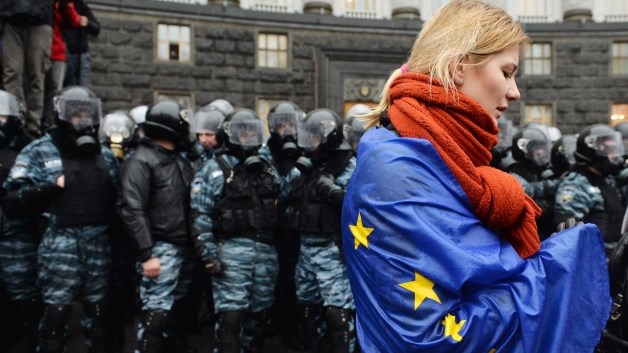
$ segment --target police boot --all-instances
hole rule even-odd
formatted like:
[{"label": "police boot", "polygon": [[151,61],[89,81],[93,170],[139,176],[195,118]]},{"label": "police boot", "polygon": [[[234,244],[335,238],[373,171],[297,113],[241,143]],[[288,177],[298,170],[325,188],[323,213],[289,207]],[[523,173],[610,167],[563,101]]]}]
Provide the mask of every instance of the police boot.
[{"label": "police boot", "polygon": [[228,311],[226,312],[222,312],[218,314],[217,330],[216,335],[216,346],[219,353],[240,353],[240,334],[242,327],[242,323],[244,315],[243,311]]},{"label": "police boot", "polygon": [[67,326],[71,313],[71,305],[59,305],[45,304],[44,310],[39,331],[39,353],[60,353],[64,351],[65,344],[67,333]]},{"label": "police boot", "polygon": [[168,335],[166,339],[166,352],[171,353],[186,353],[188,348],[186,318],[187,304],[187,300],[177,300],[171,308],[169,325],[167,331]]},{"label": "police boot", "polygon": [[169,315],[170,311],[158,310],[151,310],[142,312],[142,317],[139,325],[141,334],[137,340],[136,351],[140,353],[161,353],[164,349],[164,332],[168,324]]},{"label": "police boot", "polygon": [[38,331],[39,329],[39,325],[43,312],[43,304],[39,296],[25,300],[16,302],[20,317],[21,320],[24,327],[28,343],[28,352],[33,353],[37,351],[39,335]]},{"label": "police boot", "polygon": [[326,313],[327,333],[327,339],[329,346],[328,353],[353,353],[355,346],[355,334],[353,314],[351,310],[344,309],[337,307],[327,307]]},{"label": "police boot", "polygon": [[107,299],[103,299],[95,303],[85,302],[83,304],[83,310],[86,317],[92,320],[91,325],[85,334],[88,344],[88,353],[111,353],[113,346],[111,338],[112,327],[111,316],[111,302]]},{"label": "police boot", "polygon": [[320,333],[322,329],[323,322],[322,311],[322,305],[307,305],[298,301],[297,306],[299,319],[298,338],[301,342],[301,346],[299,350],[308,350],[317,349],[320,344]]},{"label": "police boot", "polygon": [[254,313],[252,312],[247,313],[244,328],[243,335],[251,339],[248,347],[243,348],[245,353],[259,353],[263,352],[267,325],[267,321],[269,316],[269,310],[262,310]]}]

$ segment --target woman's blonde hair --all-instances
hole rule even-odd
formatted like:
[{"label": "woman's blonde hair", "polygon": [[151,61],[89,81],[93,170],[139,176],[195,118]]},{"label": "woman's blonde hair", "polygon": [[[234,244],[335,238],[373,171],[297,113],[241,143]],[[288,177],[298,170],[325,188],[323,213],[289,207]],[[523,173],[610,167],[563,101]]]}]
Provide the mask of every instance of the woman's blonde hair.
[{"label": "woman's blonde hair", "polygon": [[[521,24],[515,20],[503,10],[498,7],[479,0],[452,0],[438,10],[432,18],[426,21],[415,41],[407,63],[407,71],[426,74],[442,83],[446,91],[454,91],[456,88],[453,77],[453,69],[464,60],[464,64],[475,65],[481,65],[487,61],[494,55],[513,46],[525,46],[531,43]],[[371,112],[361,117],[368,122],[368,126],[376,125],[382,112],[386,111],[390,104],[389,97],[389,88],[393,81],[401,74],[401,69],[394,70],[385,85],[380,102],[376,108]]]}]

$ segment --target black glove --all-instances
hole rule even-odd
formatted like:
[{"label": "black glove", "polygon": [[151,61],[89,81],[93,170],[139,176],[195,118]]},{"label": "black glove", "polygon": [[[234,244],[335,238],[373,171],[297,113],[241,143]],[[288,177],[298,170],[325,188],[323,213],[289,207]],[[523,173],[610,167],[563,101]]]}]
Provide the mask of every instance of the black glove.
[{"label": "black glove", "polygon": [[217,276],[221,275],[224,271],[224,267],[222,263],[217,259],[213,259],[215,260],[210,260],[205,262],[204,265],[204,270],[207,275],[213,276]]},{"label": "black glove", "polygon": [[321,175],[316,183],[315,187],[318,194],[322,196],[323,198],[328,199],[334,190],[336,189],[335,186],[333,178],[330,177],[326,175]]}]

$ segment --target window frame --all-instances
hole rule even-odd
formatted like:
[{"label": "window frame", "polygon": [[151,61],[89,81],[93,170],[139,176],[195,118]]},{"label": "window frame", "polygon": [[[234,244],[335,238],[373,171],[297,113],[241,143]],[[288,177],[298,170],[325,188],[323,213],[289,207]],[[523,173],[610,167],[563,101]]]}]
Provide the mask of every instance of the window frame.
[{"label": "window frame", "polygon": [[[611,76],[623,76],[628,75],[628,41],[615,41],[611,44],[610,63],[609,67]],[[625,56],[615,56],[615,49],[618,44],[623,48],[618,48],[619,52],[622,49],[625,51]],[[618,66],[622,66],[626,69],[620,72],[616,72],[615,69],[616,61]]]},{"label": "window frame", "polygon": [[[189,65],[193,63],[193,39],[194,37],[192,25],[188,24],[160,22],[156,24],[155,39],[156,43],[155,48],[155,57],[157,62],[164,63],[176,63]],[[181,29],[186,26],[189,37],[187,44],[189,53],[188,54],[188,61],[183,61],[182,57],[184,45],[186,42],[182,40],[183,31]],[[170,27],[178,27],[179,35],[179,39],[177,43],[170,39]],[[170,48],[175,42],[178,46],[178,59],[172,59],[170,55]],[[168,58],[161,57],[161,47],[162,43],[166,45],[168,49]],[[162,39],[161,36],[161,26],[165,26],[166,38]]]},{"label": "window frame", "polygon": [[[523,69],[521,72],[522,76],[531,77],[545,77],[549,76],[550,77],[554,75],[556,71],[554,65],[555,59],[554,46],[552,42],[537,42],[539,43],[534,43],[524,51],[523,56]],[[531,72],[537,62],[545,69],[544,63],[547,63],[547,67],[549,68],[549,73],[543,73]],[[539,46],[543,45],[544,47],[541,49],[542,53],[540,57],[533,56],[535,46]],[[549,56],[545,56],[545,45],[546,46],[549,46]]]},{"label": "window frame", "polygon": [[[535,122],[543,124],[549,126],[556,126],[556,110],[555,103],[549,102],[537,102],[533,101],[531,102],[527,102],[521,105],[523,110],[521,115],[520,124],[518,125],[522,126],[526,124],[531,122]],[[549,112],[551,113],[549,122],[543,120],[542,116],[540,120],[528,120],[527,110],[534,107],[547,107]]]},{"label": "window frame", "polygon": [[[274,70],[290,70],[292,62],[291,57],[291,38],[289,33],[268,31],[258,31],[256,38],[255,64],[257,69]],[[275,53],[279,54],[284,53],[281,48],[281,37],[285,37],[286,42],[285,55],[285,66],[261,66],[261,55],[263,54]],[[268,46],[268,41],[267,39],[269,35],[277,36],[278,41],[277,44],[277,50],[268,48],[261,48],[261,37],[265,35],[265,45]],[[266,62],[268,62],[268,54],[265,57]],[[277,60],[278,64],[280,60],[278,56]]]}]

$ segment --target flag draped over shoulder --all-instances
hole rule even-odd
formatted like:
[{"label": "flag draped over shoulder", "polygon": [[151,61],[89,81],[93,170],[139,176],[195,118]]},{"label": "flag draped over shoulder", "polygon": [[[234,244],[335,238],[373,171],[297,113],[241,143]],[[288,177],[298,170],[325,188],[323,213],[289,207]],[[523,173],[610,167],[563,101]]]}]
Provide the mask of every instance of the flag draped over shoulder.
[{"label": "flag draped over shoulder", "polygon": [[370,129],[361,140],[357,165],[345,196],[342,224],[344,250],[357,312],[358,339],[363,351],[368,353],[457,352],[544,352],[592,352],[607,320],[610,307],[608,276],[601,237],[594,225],[573,227],[546,240],[537,254],[523,260],[510,244],[484,225],[473,213],[466,194],[428,140],[398,137],[387,129]]}]

